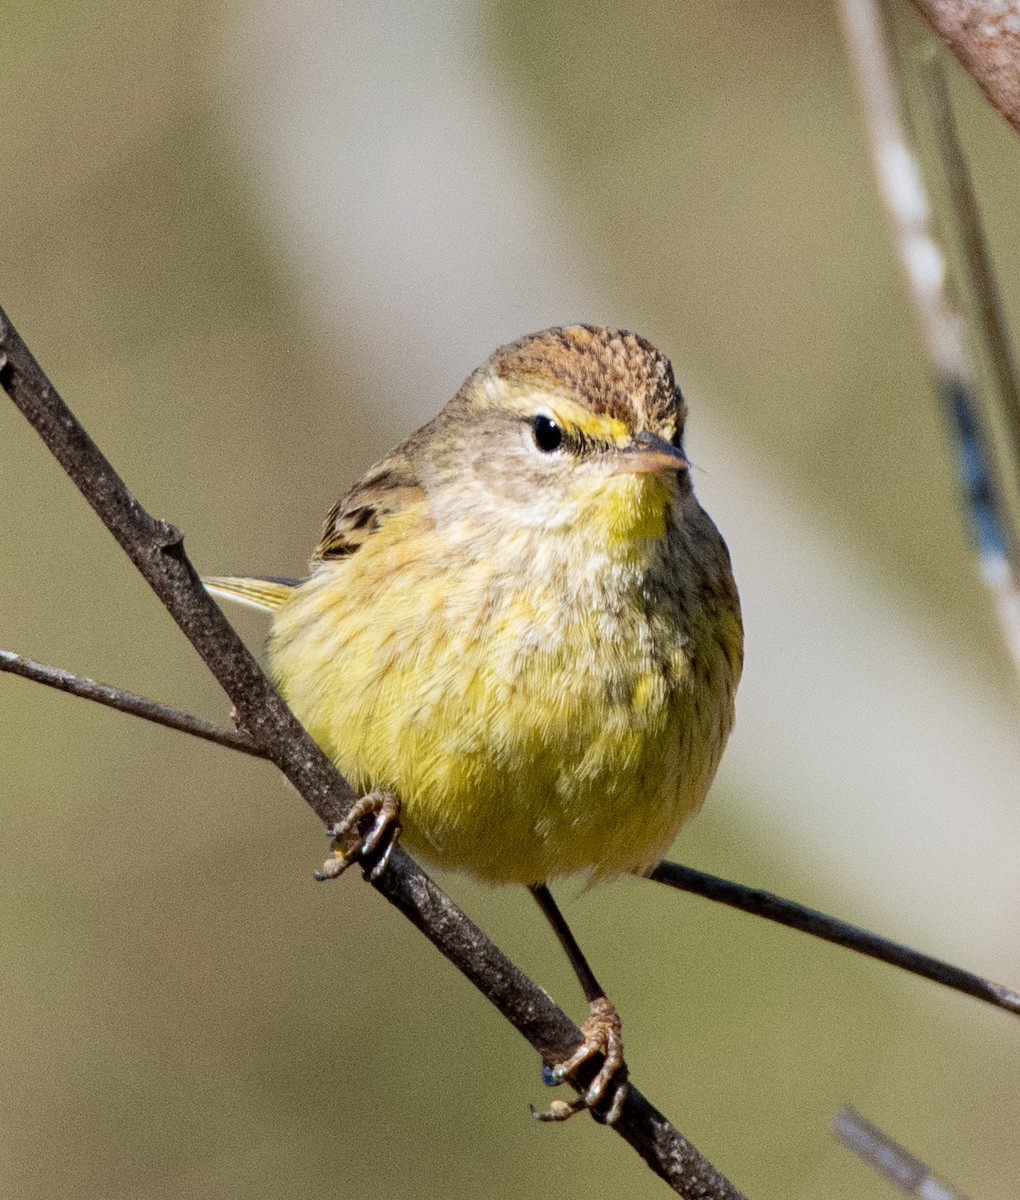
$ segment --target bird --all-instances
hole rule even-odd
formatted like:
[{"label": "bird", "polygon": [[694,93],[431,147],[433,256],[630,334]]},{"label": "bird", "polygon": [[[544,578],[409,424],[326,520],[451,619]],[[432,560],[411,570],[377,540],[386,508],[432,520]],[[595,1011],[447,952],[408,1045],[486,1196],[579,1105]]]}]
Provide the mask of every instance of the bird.
[{"label": "bird", "polygon": [[[637,333],[571,324],[534,333],[502,346],[471,374],[437,415],[369,470],[330,511],[306,578],[212,576],[203,581],[212,594],[271,612],[268,657],[274,682],[298,718],[362,798],[334,830],[334,852],[319,877],[335,876],[359,859],[379,875],[397,839],[428,862],[492,883],[529,887],[566,951],[590,1007],[579,1047],[562,1062],[546,1065],[546,1082],[561,1083],[587,1060],[602,1055],[599,1069],[583,1094],[535,1116],[559,1121],[587,1108],[609,1124],[619,1118],[628,1088],[620,1016],[600,985],[550,892],[550,882],[575,875],[588,884],[653,870],[706,797],[732,726],[744,651],[740,604],[726,543],[695,497],[683,440],[687,408],[668,359]],[[352,848],[352,837],[369,815],[372,829]]]}]

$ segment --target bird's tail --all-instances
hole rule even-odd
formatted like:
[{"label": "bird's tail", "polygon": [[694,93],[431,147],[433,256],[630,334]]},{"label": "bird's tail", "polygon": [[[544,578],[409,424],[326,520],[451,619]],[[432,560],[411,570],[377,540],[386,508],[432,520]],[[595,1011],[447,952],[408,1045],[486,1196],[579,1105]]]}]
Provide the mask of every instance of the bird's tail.
[{"label": "bird's tail", "polygon": [[203,577],[202,582],[208,592],[217,598],[230,600],[262,610],[272,612],[279,608],[299,585],[299,581],[289,579],[272,577]]}]

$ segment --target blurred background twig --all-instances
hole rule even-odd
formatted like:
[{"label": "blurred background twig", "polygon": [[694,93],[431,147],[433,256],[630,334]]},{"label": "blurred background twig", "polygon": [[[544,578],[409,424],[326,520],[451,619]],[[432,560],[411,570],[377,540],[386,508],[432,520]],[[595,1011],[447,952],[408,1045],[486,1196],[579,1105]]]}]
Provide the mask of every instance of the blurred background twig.
[{"label": "blurred background twig", "polygon": [[975,202],[939,64],[930,53],[920,66],[927,84],[925,92],[944,167],[949,201],[944,207],[945,224],[958,237],[970,287],[969,323],[950,295],[950,272],[946,254],[932,228],[932,210],[919,161],[901,114],[893,62],[903,63],[905,54],[894,59],[887,48],[881,7],[877,0],[842,0],[841,9],[871,139],[872,157],[879,186],[893,224],[897,246],[933,370],[935,389],[952,435],[965,512],[980,561],[982,577],[992,596],[1007,650],[1020,677],[1020,545],[985,414],[978,401],[975,373],[964,334],[986,347],[993,374],[995,396],[1009,437],[1010,465],[1004,476],[1016,480],[1020,466],[1020,413],[1014,369]]},{"label": "blurred background twig", "polygon": [[902,1194],[915,1197],[919,1200],[965,1200],[962,1196],[937,1180],[927,1166],[876,1126],[851,1108],[843,1108],[836,1115],[833,1122],[834,1131],[843,1143],[884,1177]]}]

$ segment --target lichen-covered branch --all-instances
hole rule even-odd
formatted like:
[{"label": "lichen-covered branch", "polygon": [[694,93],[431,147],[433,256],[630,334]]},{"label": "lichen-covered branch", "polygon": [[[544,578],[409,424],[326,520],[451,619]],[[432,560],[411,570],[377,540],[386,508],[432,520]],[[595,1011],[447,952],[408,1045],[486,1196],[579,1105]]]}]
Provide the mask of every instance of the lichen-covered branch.
[{"label": "lichen-covered branch", "polygon": [[1002,0],[912,0],[915,6],[935,30],[967,72],[971,75],[992,106],[1020,133],[1020,10],[1015,3],[1007,3]]}]

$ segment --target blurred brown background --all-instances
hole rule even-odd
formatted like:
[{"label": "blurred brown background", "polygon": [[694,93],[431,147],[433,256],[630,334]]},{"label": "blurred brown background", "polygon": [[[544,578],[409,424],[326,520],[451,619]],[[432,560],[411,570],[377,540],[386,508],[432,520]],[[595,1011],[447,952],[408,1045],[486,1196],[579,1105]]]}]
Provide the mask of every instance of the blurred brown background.
[{"label": "blurred brown background", "polygon": [[[587,319],[639,329],[669,353],[693,407],[689,439],[700,490],[729,538],[744,596],[750,646],[739,732],[713,797],[675,852],[686,862],[805,900],[1011,983],[1019,982],[1016,698],[958,515],[946,444],[870,172],[863,130],[834,12],[828,6],[527,3],[333,5],[325,0],[72,6],[3,0],[0,46],[0,301],[75,410],[149,510],[180,525],[199,570],[300,574],[332,501],[378,456],[433,412],[495,344],[548,324]],[[354,878],[320,889],[309,875],[327,848],[307,810],[268,767],[4,676],[0,680],[0,775],[6,820],[0,943],[0,1196],[129,1197],[662,1195],[663,1190],[624,1145],[582,1119],[561,1130],[533,1125],[526,1104],[547,1102],[534,1055],[423,940]],[[561,886],[567,914],[624,1017],[629,1061],[638,1084],[750,1197],[885,1197],[888,1188],[833,1143],[827,1124],[838,1105],[851,1101],[975,1198],[1015,1195],[1020,1058],[1015,1020],[874,963],[636,880],[586,893]],[[228,707],[178,632],[11,405],[0,404],[1,645],[226,720]],[[954,72],[963,130],[1015,328],[1020,146]],[[578,1018],[583,1008],[560,952],[527,895],[441,880],[498,943]],[[257,646],[264,626],[241,613],[236,619]]]}]

